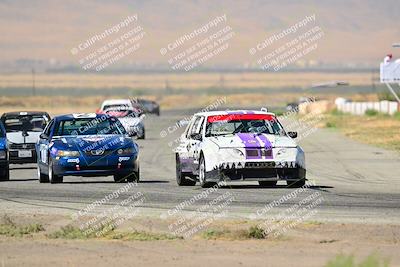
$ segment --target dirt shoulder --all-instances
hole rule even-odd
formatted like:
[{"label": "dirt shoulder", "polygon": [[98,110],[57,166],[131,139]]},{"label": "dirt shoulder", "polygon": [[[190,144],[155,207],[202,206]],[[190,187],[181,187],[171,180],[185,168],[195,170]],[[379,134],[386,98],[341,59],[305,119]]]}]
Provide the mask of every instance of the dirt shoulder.
[{"label": "dirt shoulder", "polygon": [[[209,225],[206,231],[200,231],[188,238],[167,238],[169,221],[151,217],[139,217],[125,222],[113,231],[119,235],[107,235],[100,237],[81,237],[61,235],[56,238],[52,235],[67,225],[77,225],[70,218],[63,216],[38,215],[29,217],[17,216],[8,216],[9,220],[18,227],[37,226],[30,232],[12,236],[3,230],[8,223],[3,215],[0,230],[0,266],[82,266],[118,266],[122,265],[135,266],[196,266],[207,262],[207,266],[221,266],[221,264],[232,266],[323,266],[339,254],[354,255],[357,262],[374,253],[381,259],[390,260],[390,266],[399,266],[400,230],[399,225],[355,224],[351,223],[323,223],[312,221],[302,223],[278,236],[269,235],[260,239],[243,235],[243,233],[261,222],[240,220],[218,220]],[[131,233],[141,233],[140,238]],[[42,227],[38,231],[37,224]]]}]

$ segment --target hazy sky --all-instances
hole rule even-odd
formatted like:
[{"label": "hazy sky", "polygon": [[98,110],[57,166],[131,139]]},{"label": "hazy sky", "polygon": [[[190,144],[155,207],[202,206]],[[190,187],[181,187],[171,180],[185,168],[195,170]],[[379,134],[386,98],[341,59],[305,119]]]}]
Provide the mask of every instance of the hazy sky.
[{"label": "hazy sky", "polygon": [[[122,21],[127,17],[137,14],[138,18],[134,25],[140,25],[145,35],[140,41],[140,48],[123,58],[119,62],[158,64],[167,64],[168,56],[162,56],[159,50],[184,35],[192,32],[218,16],[227,15],[223,26],[229,26],[234,35],[229,41],[229,47],[205,63],[210,65],[227,64],[256,64],[256,57],[250,55],[249,50],[267,38],[314,14],[316,19],[312,26],[319,26],[325,35],[318,40],[316,49],[302,58],[302,60],[313,60],[331,63],[353,62],[378,63],[386,53],[395,52],[390,44],[400,41],[400,29],[398,20],[400,16],[400,3],[396,0],[381,1],[365,0],[332,1],[328,0],[311,1],[303,0],[293,1],[289,0],[271,1],[233,1],[176,0],[160,1],[117,1],[95,0],[79,1],[43,0],[33,1],[13,0],[7,1],[1,0],[0,5],[0,63],[24,59],[42,60],[78,64],[81,54],[73,56],[71,50],[94,35],[99,34]],[[282,44],[299,35],[300,31],[282,40]],[[195,44],[208,34],[204,34],[186,44]],[[276,41],[277,48],[280,43]],[[271,46],[271,51],[276,48]]]}]

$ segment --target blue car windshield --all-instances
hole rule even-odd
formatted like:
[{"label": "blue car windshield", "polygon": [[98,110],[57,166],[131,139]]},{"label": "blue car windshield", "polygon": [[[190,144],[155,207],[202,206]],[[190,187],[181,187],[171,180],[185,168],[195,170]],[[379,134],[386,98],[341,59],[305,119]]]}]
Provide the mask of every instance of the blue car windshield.
[{"label": "blue car windshield", "polygon": [[104,135],[115,134],[119,135],[126,134],[126,132],[124,128],[118,119],[112,118],[108,118],[104,119],[100,118],[80,118],[78,119],[60,121],[56,127],[54,132],[54,136],[84,135]]}]

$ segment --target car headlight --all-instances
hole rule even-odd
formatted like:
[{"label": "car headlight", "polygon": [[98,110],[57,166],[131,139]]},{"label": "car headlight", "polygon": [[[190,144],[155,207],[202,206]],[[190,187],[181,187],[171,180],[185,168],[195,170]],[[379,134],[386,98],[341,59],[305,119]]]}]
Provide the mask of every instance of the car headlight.
[{"label": "car headlight", "polygon": [[128,147],[130,148],[122,148],[117,150],[118,155],[130,155],[134,153],[135,151],[136,150],[132,147]]},{"label": "car headlight", "polygon": [[0,159],[6,159],[7,156],[6,151],[2,150],[0,150]]},{"label": "car headlight", "polygon": [[65,150],[60,150],[57,152],[57,156],[62,157],[79,157],[80,155],[79,151]]},{"label": "car headlight", "polygon": [[277,155],[285,154],[287,151],[287,149],[286,148],[282,148],[278,150]]},{"label": "car headlight", "polygon": [[244,158],[244,153],[239,149],[234,148],[233,151],[234,154],[239,156],[243,156]]}]

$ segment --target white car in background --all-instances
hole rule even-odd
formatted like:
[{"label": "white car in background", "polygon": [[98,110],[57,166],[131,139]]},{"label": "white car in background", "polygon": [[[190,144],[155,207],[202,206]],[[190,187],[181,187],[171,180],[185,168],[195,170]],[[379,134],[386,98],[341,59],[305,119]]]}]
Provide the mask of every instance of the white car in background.
[{"label": "white car in background", "polygon": [[96,112],[101,113],[107,113],[113,116],[118,118],[121,122],[130,136],[135,136],[139,139],[145,139],[145,128],[143,120],[145,116],[143,111],[135,104],[134,100],[130,99],[111,99],[103,101],[101,108]]},{"label": "white car in background", "polygon": [[35,144],[43,130],[50,120],[50,116],[47,112],[25,111],[13,112],[4,113],[1,118],[6,130],[6,134],[8,142],[10,163],[17,164],[32,163],[36,163],[37,159],[35,148]]},{"label": "white car in background", "polygon": [[103,113],[108,114],[117,118],[118,118],[121,123],[130,136],[135,136],[139,139],[145,139],[145,129],[143,121],[145,115],[144,114],[140,115],[133,110],[129,109],[114,108],[110,108],[105,110],[104,109]]},{"label": "white car in background", "polygon": [[278,179],[287,181],[288,186],[297,187],[304,186],[306,179],[305,156],[303,151],[294,140],[297,136],[297,132],[286,132],[274,114],[266,111],[237,110],[239,111],[226,111],[204,112],[195,114],[190,122],[181,138],[180,143],[176,150],[176,177],[178,185],[195,185],[198,179],[202,187],[207,187],[219,181],[230,180],[258,181],[260,186],[276,186]]},{"label": "white car in background", "polygon": [[103,111],[111,109],[117,109],[132,110],[139,114],[140,115],[144,113],[143,110],[139,109],[134,100],[130,99],[108,99],[110,100],[106,100],[103,102],[99,111]]}]

